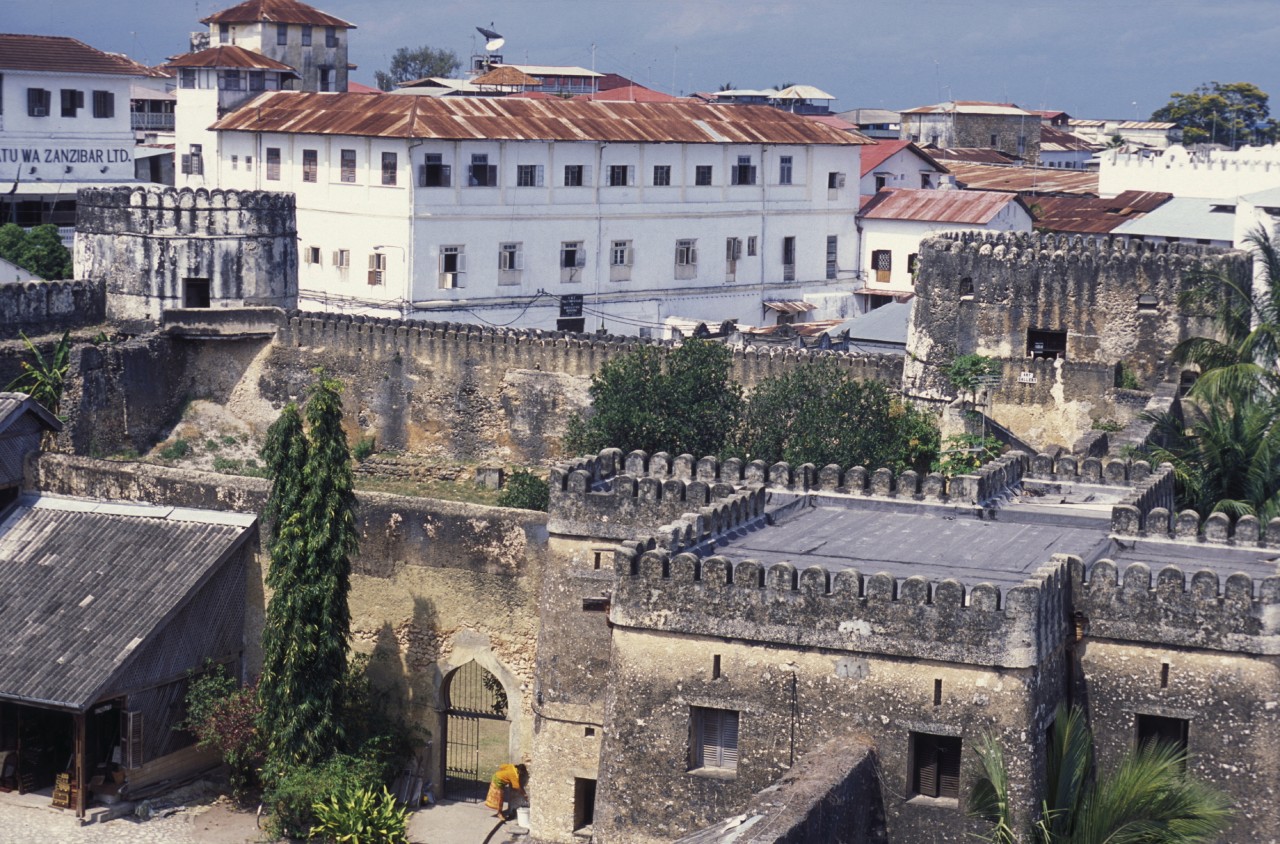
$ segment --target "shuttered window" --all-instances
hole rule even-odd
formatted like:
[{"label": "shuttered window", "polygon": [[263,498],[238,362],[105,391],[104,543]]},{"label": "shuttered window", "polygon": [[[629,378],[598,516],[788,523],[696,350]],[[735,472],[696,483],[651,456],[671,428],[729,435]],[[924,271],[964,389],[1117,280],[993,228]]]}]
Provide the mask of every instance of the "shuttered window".
[{"label": "shuttered window", "polygon": [[961,752],[961,738],[952,736],[940,736],[922,733],[911,733],[911,790],[913,794],[922,796],[958,799]]},{"label": "shuttered window", "polygon": [[715,768],[736,770],[738,762],[738,741],[739,711],[699,707],[691,707],[691,768]]},{"label": "shuttered window", "polygon": [[130,769],[141,768],[145,762],[143,749],[144,727],[144,720],[142,711],[125,711],[123,715],[124,721],[124,754],[125,768]]}]

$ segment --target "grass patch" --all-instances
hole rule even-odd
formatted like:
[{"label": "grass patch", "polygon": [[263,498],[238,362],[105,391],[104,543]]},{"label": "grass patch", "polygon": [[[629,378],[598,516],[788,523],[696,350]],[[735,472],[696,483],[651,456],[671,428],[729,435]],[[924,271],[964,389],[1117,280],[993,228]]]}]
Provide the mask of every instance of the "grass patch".
[{"label": "grass patch", "polygon": [[165,446],[159,452],[159,457],[164,460],[172,461],[176,461],[186,457],[191,453],[191,444],[186,440],[180,438]]}]

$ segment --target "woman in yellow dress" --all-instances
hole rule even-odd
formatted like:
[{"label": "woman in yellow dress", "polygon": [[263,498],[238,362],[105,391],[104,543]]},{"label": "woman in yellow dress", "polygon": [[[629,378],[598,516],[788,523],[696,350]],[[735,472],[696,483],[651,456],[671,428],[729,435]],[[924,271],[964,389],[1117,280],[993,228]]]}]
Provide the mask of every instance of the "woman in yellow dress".
[{"label": "woman in yellow dress", "polygon": [[528,773],[525,764],[513,765],[508,763],[501,766],[492,778],[485,803],[486,807],[494,810],[496,817],[503,818],[502,808],[504,800],[511,801],[506,791],[511,790],[525,797],[524,783],[527,779]]}]

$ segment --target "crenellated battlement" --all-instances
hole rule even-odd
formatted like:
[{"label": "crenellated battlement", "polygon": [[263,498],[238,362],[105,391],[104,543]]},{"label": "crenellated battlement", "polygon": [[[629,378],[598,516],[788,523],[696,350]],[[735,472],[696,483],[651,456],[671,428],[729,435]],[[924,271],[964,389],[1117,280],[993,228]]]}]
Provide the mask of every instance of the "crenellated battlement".
[{"label": "crenellated battlement", "polygon": [[255,190],[196,189],[144,187],[90,188],[80,190],[77,200],[77,230],[90,233],[130,233],[157,236],[205,235],[226,236],[275,236],[284,228],[295,233],[295,198],[292,193]]},{"label": "crenellated battlement", "polygon": [[689,553],[675,553],[650,542],[625,542],[615,554],[615,587],[610,618],[615,625],[801,646],[1008,667],[1026,667],[1040,664],[1064,639],[1068,629],[1066,564],[1059,560],[1044,566],[1024,583],[1003,591],[991,584],[968,586],[952,578],[935,583],[917,575],[900,581],[888,573],[865,574],[855,569],[829,570],[814,565],[802,570],[787,562],[771,565]]},{"label": "crenellated battlement", "polygon": [[1086,569],[1078,558],[1069,558],[1076,611],[1086,617],[1089,637],[1269,655],[1280,654],[1280,575],[1257,580],[1242,572],[1229,575],[1224,582],[1218,573],[1207,569],[1194,572],[1189,579],[1179,566],[1164,566],[1153,580],[1150,566],[1140,562],[1129,564],[1121,572],[1112,560],[1101,560]]},{"label": "crenellated battlement", "polygon": [[1182,242],[1173,243],[1148,241],[1116,235],[1088,235],[1042,232],[999,232],[974,230],[970,231],[938,233],[932,236],[929,243],[934,250],[956,254],[970,254],[1013,263],[1043,262],[1053,260],[1109,262],[1177,258],[1199,259],[1205,256],[1226,254],[1229,250]]},{"label": "crenellated battlement", "polygon": [[1135,488],[1129,497],[1136,501],[1141,491],[1157,488],[1164,491],[1166,477],[1172,484],[1172,478],[1162,471],[1167,464],[1163,464],[1160,470],[1154,472],[1147,461],[1139,460],[1133,461],[1115,458],[1106,459],[1093,457],[1082,458],[1076,455],[1062,455],[1054,456],[1047,453],[1040,453],[1031,457],[1027,478],[1036,480],[1063,483],[1094,484]]},{"label": "crenellated battlement", "polygon": [[105,316],[104,284],[93,281],[34,281],[30,282],[0,284],[0,339],[13,339],[24,333],[31,335],[54,332],[101,323]]},{"label": "crenellated battlement", "polygon": [[1127,502],[1113,508],[1111,532],[1119,536],[1174,540],[1179,542],[1264,548],[1280,548],[1280,517],[1269,520],[1265,525],[1256,516],[1248,515],[1240,517],[1233,522],[1226,513],[1216,512],[1204,517],[1195,510],[1174,511],[1171,507],[1157,506],[1144,511],[1139,505]]}]

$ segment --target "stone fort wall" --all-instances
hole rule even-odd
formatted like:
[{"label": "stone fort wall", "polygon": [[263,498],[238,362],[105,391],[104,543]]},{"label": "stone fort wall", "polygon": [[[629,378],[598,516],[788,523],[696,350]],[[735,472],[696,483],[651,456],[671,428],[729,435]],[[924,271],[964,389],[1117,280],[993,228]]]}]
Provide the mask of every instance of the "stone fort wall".
[{"label": "stone fort wall", "polygon": [[17,338],[21,334],[35,336],[100,324],[105,316],[105,287],[100,281],[35,281],[19,283],[0,284],[0,340]]}]

